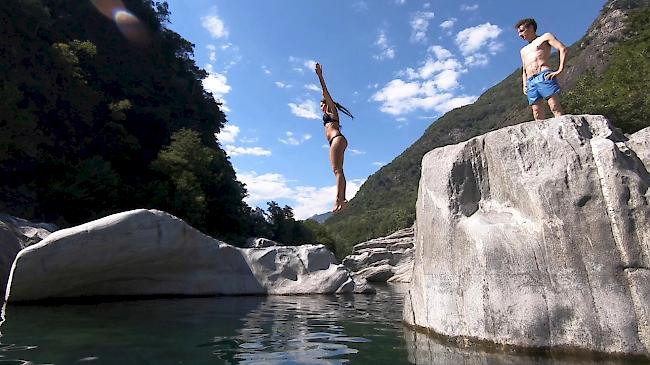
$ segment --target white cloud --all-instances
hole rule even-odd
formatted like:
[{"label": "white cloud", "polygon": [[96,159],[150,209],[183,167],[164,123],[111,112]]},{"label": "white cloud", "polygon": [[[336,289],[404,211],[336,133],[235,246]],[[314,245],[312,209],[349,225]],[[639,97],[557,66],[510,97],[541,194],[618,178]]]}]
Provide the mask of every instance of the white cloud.
[{"label": "white cloud", "polygon": [[311,91],[321,91],[321,89],[318,85],[314,84],[308,84],[304,85],[304,88]]},{"label": "white cloud", "polygon": [[488,22],[474,27],[467,28],[459,32],[456,37],[456,43],[465,57],[465,64],[469,66],[486,66],[489,62],[489,54],[494,55],[503,48],[503,44],[497,41],[498,37],[502,31],[501,28]]},{"label": "white cloud", "polygon": [[424,65],[419,69],[418,73],[419,77],[423,79],[427,79],[431,77],[436,73],[441,72],[447,70],[452,70],[458,72],[463,71],[461,65],[456,59],[452,58],[447,59],[442,61],[440,60],[434,60],[430,58],[426,60]]},{"label": "white cloud", "polygon": [[426,42],[427,38],[426,34],[428,29],[429,24],[429,20],[434,18],[434,12],[418,12],[412,16],[410,23],[412,31],[411,36],[411,40],[415,42]]},{"label": "white cloud", "polygon": [[286,134],[286,138],[281,138],[278,140],[282,143],[295,146],[300,145],[307,141],[311,139],[312,136],[309,134],[305,134],[302,136],[295,136],[293,132],[288,131],[284,134]]},{"label": "white cloud", "polygon": [[242,147],[231,145],[226,145],[224,149],[228,155],[233,156],[247,155],[260,156],[269,156],[273,153],[270,150],[259,147]]},{"label": "white cloud", "polygon": [[315,101],[311,100],[306,100],[299,104],[291,103],[288,104],[292,113],[293,114],[299,117],[309,119],[319,119],[320,117],[318,113],[318,106]]},{"label": "white cloud", "polygon": [[272,74],[270,73],[272,72],[268,69],[266,65],[262,65],[261,68],[264,73],[268,75]]},{"label": "white cloud", "polygon": [[465,57],[465,64],[469,66],[484,66],[488,64],[489,60],[488,55],[481,53],[476,53],[472,55],[470,55]]},{"label": "white cloud", "polygon": [[476,100],[477,96],[456,95],[443,89],[436,83],[442,80],[436,80],[405,82],[400,79],[394,79],[388,83],[380,90],[372,96],[373,100],[382,103],[380,110],[386,113],[397,116],[417,110],[434,111],[441,113],[446,112],[458,106],[468,104]]},{"label": "white cloud", "polygon": [[375,162],[373,162],[372,165],[379,167],[381,167],[385,165],[386,164],[385,162],[377,161]]},{"label": "white cloud", "polygon": [[291,88],[292,86],[293,85],[283,83],[283,82],[276,81],[275,84],[278,88]]},{"label": "white cloud", "polygon": [[352,5],[352,8],[357,12],[363,12],[368,10],[368,6],[367,2],[362,0],[357,0],[359,1],[355,1]]},{"label": "white cloud", "polygon": [[254,143],[258,142],[259,138],[255,137],[250,137],[248,138],[241,138],[238,140],[242,143],[246,143],[251,144],[249,143]]},{"label": "white cloud", "polygon": [[288,187],[287,182],[283,175],[275,173],[270,173],[259,175],[254,172],[247,172],[243,173],[237,172],[237,176],[238,180],[245,184],[248,195],[243,201],[252,206],[257,205],[264,204],[269,201],[289,197],[292,195],[292,190]]},{"label": "white cloud", "polygon": [[[297,219],[305,219],[317,214],[332,211],[336,195],[336,185],[324,187],[315,187],[299,186],[294,190],[295,195],[292,199],[295,201],[294,212]],[[357,193],[364,180],[348,180],[346,186],[346,199],[351,200]]]},{"label": "white cloud", "polygon": [[309,70],[315,71],[316,64],[317,62],[313,60],[308,60],[304,62],[304,66]]},{"label": "white cloud", "polygon": [[376,59],[380,60],[389,59],[393,59],[396,53],[394,48],[390,45],[387,37],[385,31],[381,30],[375,43],[375,44],[380,50],[380,54],[372,56]]},{"label": "white cloud", "polygon": [[216,48],[214,45],[210,44],[209,43],[206,47],[209,51],[209,58],[210,62],[215,62],[216,60]]},{"label": "white cloud", "polygon": [[349,151],[351,153],[354,155],[365,155],[366,153],[367,152],[355,149],[350,148]]},{"label": "white cloud", "polygon": [[289,61],[292,65],[292,69],[298,72],[303,73],[304,73],[306,68],[309,71],[314,71],[315,69],[316,61],[309,59],[305,59],[297,57],[291,56],[289,56]]},{"label": "white cloud", "polygon": [[501,28],[488,22],[474,27],[467,28],[459,32],[456,37],[456,43],[463,54],[464,55],[468,55],[476,52],[485,47],[492,49],[499,49],[498,43],[496,43],[496,40],[502,31]]},{"label": "white cloud", "polygon": [[441,23],[440,26],[442,28],[446,30],[447,30],[453,27],[457,20],[456,18],[449,18]]},{"label": "white cloud", "polygon": [[228,31],[223,22],[215,13],[211,15],[205,16],[201,18],[201,22],[203,27],[209,32],[212,37],[217,39],[224,38],[228,36]]},{"label": "white cloud", "polygon": [[401,5],[405,4],[406,0],[395,0],[395,4],[400,5]]},{"label": "white cloud", "polygon": [[455,88],[459,85],[458,79],[460,75],[458,71],[448,69],[444,70],[434,77],[435,86],[441,90],[447,90]]},{"label": "white cloud", "polygon": [[228,85],[227,77],[223,74],[214,71],[212,65],[208,64],[206,67],[206,71],[208,75],[202,82],[203,86],[206,91],[211,92],[215,100],[219,102],[223,103],[221,110],[228,112],[229,110],[224,99],[223,100],[224,95],[229,93],[231,89],[231,85]]},{"label": "white cloud", "polygon": [[215,136],[220,143],[227,144],[231,144],[235,142],[238,135],[241,129],[236,125],[232,124],[226,124],[217,135],[216,133]]},{"label": "white cloud", "polygon": [[432,45],[434,46],[429,47],[428,51],[432,53],[436,56],[437,59],[442,60],[448,59],[453,57],[453,54],[448,50],[441,46],[437,45]]},{"label": "white cloud", "polygon": [[[391,115],[398,116],[418,110],[431,111],[443,113],[459,105],[473,102],[477,97],[469,95],[461,95],[454,91],[460,86],[459,77],[467,71],[450,51],[438,45],[430,46],[428,51],[434,54],[428,56],[419,68],[407,68],[397,73],[397,77],[405,77],[408,81],[398,78],[389,82],[372,96],[372,100],[382,103],[380,110]],[[407,121],[403,117],[397,119],[398,122]]]},{"label": "white cloud", "polygon": [[461,6],[461,10],[464,11],[474,11],[478,10],[479,6],[478,4],[468,5],[464,4]]},{"label": "white cloud", "polygon": [[[306,219],[316,214],[320,214],[331,210],[335,201],[336,191],[336,186],[315,187],[313,186],[290,186],[290,182],[283,175],[275,173],[268,173],[259,175],[254,172],[237,172],[238,180],[244,183],[248,192],[248,196],[244,199],[246,203],[252,206],[259,206],[265,209],[267,201],[284,199],[289,201],[288,205],[292,207],[296,219]],[[348,200],[352,199],[357,192],[364,181],[362,180],[347,180],[346,195]]]}]

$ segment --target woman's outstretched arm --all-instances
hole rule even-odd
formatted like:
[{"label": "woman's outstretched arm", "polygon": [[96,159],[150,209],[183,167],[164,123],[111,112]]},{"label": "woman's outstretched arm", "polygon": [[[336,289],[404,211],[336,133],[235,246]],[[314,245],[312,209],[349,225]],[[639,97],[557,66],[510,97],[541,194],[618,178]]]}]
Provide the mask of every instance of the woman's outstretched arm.
[{"label": "woman's outstretched arm", "polygon": [[322,72],[322,66],[320,63],[316,63],[316,68],[315,70],[317,75],[318,75],[321,86],[323,92],[323,96],[326,104],[336,120],[339,120],[338,111],[335,104],[327,88]]}]

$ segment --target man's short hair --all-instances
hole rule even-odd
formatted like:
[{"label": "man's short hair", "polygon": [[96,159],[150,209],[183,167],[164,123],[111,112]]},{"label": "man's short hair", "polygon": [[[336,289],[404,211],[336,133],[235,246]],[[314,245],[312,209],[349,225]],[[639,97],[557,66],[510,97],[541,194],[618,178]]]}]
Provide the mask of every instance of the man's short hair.
[{"label": "man's short hair", "polygon": [[518,21],[515,26],[515,29],[520,29],[518,28],[522,25],[524,25],[525,28],[528,28],[530,26],[532,26],[535,32],[536,30],[537,32],[537,24],[535,20],[531,18],[527,18]]}]

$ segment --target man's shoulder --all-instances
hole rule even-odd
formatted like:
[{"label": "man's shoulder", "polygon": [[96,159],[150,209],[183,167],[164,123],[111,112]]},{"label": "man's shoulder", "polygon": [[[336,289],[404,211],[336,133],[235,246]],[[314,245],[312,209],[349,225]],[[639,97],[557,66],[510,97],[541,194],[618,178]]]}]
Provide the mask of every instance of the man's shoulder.
[{"label": "man's shoulder", "polygon": [[547,33],[543,33],[539,38],[545,41],[550,40],[548,39],[553,39],[555,38],[554,34],[553,34],[549,32],[545,32]]}]

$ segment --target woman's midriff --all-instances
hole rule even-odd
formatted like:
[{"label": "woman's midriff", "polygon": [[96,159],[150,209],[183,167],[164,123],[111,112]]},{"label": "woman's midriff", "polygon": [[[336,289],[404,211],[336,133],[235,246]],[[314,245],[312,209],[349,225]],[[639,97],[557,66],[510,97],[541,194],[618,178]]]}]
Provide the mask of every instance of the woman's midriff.
[{"label": "woman's midriff", "polygon": [[329,142],[334,136],[338,135],[342,135],[339,128],[338,127],[338,123],[330,122],[325,125],[325,130],[326,138]]}]

